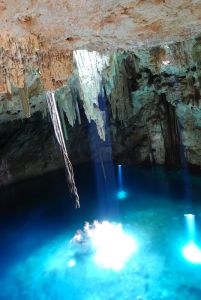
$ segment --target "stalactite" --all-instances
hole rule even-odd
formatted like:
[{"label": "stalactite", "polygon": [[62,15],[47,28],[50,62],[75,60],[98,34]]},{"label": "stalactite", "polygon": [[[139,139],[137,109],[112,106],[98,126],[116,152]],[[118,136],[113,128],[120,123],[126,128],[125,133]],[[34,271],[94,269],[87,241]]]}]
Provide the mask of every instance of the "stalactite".
[{"label": "stalactite", "polygon": [[67,87],[63,88],[63,92],[62,93],[58,95],[58,104],[64,112],[67,118],[70,125],[73,126],[74,126],[76,119],[76,109],[75,98],[73,94],[72,96],[71,90],[69,86],[65,86]]},{"label": "stalactite", "polygon": [[79,109],[77,101],[78,93],[76,85],[74,87],[74,82],[73,78],[70,78],[69,81],[68,85],[59,90],[56,91],[57,100],[57,104],[58,106],[61,119],[62,126],[64,134],[66,140],[68,139],[67,128],[67,126],[64,115],[65,115],[69,123],[72,127],[74,126],[77,118],[80,125],[81,121],[79,111]]},{"label": "stalactite", "polygon": [[21,99],[22,107],[24,115],[25,118],[29,118],[31,115],[30,111],[29,100],[26,88],[24,87],[25,88],[20,88],[19,90],[19,94]]},{"label": "stalactite", "polygon": [[176,105],[180,102],[182,102],[182,94],[181,85],[177,78],[175,77],[173,77],[173,82],[172,80],[173,87],[168,89],[167,88],[166,96],[166,100],[171,103],[171,104],[175,106]]},{"label": "stalactite", "polygon": [[103,70],[107,67],[109,60],[108,56],[100,54],[94,51],[80,50],[76,50],[78,51],[74,51],[74,56],[77,66],[79,77],[82,93],[83,106],[89,123],[92,119],[96,124],[99,135],[105,141],[104,117],[104,116],[99,107],[98,98],[101,88],[102,76]]},{"label": "stalactite", "polygon": [[47,92],[47,100],[48,106],[52,121],[54,129],[55,135],[62,151],[66,168],[67,174],[67,180],[70,192],[75,198],[76,203],[76,207],[79,208],[80,206],[79,198],[77,190],[74,179],[74,174],[72,165],[68,156],[67,150],[63,134],[60,120],[57,108],[54,92]]},{"label": "stalactite", "polygon": [[79,124],[81,124],[81,119],[79,107],[78,103],[78,99],[80,99],[80,86],[79,79],[77,75],[77,74],[73,76],[69,79],[69,83],[70,91],[73,101],[73,106],[75,110],[75,113],[76,117],[74,121],[74,124],[76,119],[77,119]]},{"label": "stalactite", "polygon": [[166,153],[165,154],[165,161],[167,165],[170,165],[175,166],[178,164],[180,164],[179,141],[177,126],[177,118],[175,108],[172,104],[167,101],[166,102],[166,97],[165,93],[160,95],[161,104],[164,108],[165,110],[165,119],[164,126],[161,126],[161,130],[162,129]]},{"label": "stalactite", "polygon": [[60,51],[53,49],[51,49],[51,50],[43,52],[40,53],[39,58],[39,67],[41,74],[41,78],[43,82],[45,90],[57,89],[67,84],[68,77],[71,75],[72,71],[72,51],[64,50],[60,50]]},{"label": "stalactite", "polygon": [[[111,105],[112,114],[114,119],[117,119],[124,123],[131,117],[133,113],[131,97],[131,91],[129,85],[130,81],[134,82],[136,71],[138,69],[136,59],[134,55],[118,52],[113,54],[110,60],[110,65],[104,75],[105,87],[108,98]],[[128,64],[126,63],[128,59]]]}]

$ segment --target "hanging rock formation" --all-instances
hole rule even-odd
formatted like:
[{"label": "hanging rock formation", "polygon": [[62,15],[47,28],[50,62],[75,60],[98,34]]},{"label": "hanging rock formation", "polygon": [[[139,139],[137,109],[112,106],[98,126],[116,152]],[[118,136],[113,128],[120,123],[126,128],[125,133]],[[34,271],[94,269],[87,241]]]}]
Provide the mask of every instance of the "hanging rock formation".
[{"label": "hanging rock formation", "polygon": [[169,1],[161,0],[153,0],[149,1],[137,0],[132,1],[126,0],[93,1],[84,1],[78,0],[74,1],[54,0],[40,1],[36,0],[24,2],[24,0],[0,0],[0,93],[7,93],[9,98],[13,94],[12,87],[24,89],[23,104],[25,115],[29,116],[30,112],[26,109],[28,98],[26,90],[26,76],[33,70],[38,70],[46,91],[53,90],[66,84],[68,78],[72,71],[72,51],[79,49],[95,50],[99,52],[107,50],[114,51],[118,49],[132,50],[141,47],[149,47],[163,43],[174,43],[201,34],[201,4],[199,0],[190,1],[186,0]]},{"label": "hanging rock formation", "polygon": [[[60,0],[36,1],[0,1],[0,130],[1,134],[0,145],[0,178],[7,178],[4,183],[23,177],[22,173],[26,168],[25,177],[44,172],[61,166],[61,158],[52,135],[45,94],[48,91],[54,91],[65,139],[73,162],[86,161],[90,159],[90,141],[94,136],[89,137],[88,121],[96,125],[100,139],[100,149],[106,150],[105,134],[110,135],[114,159],[138,164],[164,164],[174,166],[181,166],[181,148],[190,165],[201,166],[200,150],[201,126],[201,40],[199,36],[201,32],[201,1],[180,0],[176,1],[155,0],[147,1],[136,0],[132,1],[123,0],[117,1],[66,1]],[[43,133],[46,138],[43,145],[45,158],[41,156],[41,137]],[[106,115],[108,119],[110,131],[105,131]],[[94,129],[92,134],[98,134]],[[35,147],[30,146],[35,142]],[[85,57],[80,53],[86,53]],[[87,54],[89,60],[85,60]],[[83,51],[77,49],[88,49]],[[33,155],[33,151],[38,153]]]},{"label": "hanging rock formation", "polygon": [[98,132],[101,139],[105,140],[104,116],[104,112],[101,112],[99,108],[98,97],[101,91],[102,85],[102,81],[103,73],[104,69],[108,66],[109,62],[109,57],[106,55],[102,55],[95,51],[79,50],[74,51],[74,55],[77,66],[82,96],[81,94],[81,98],[83,99],[83,105],[87,118],[90,123],[92,119],[96,123]]},{"label": "hanging rock formation", "polygon": [[[95,71],[99,79],[94,82],[99,84],[95,95],[93,89],[83,92],[83,87],[78,68],[73,62],[69,63],[71,67],[71,77],[67,73],[63,75],[61,66],[62,81],[57,80],[59,72],[41,71],[41,62],[40,69],[33,69],[26,73],[24,87],[16,87],[11,84],[11,94],[7,91],[1,95],[0,114],[2,124],[2,136],[7,129],[23,145],[19,125],[13,130],[13,125],[18,123],[17,119],[31,115],[35,116],[37,111],[38,122],[48,126],[47,107],[45,99],[45,86],[41,76],[43,72],[47,72],[48,76],[52,78],[46,86],[56,89],[55,95],[60,113],[64,133],[71,159],[74,163],[90,160],[90,144],[88,120],[104,127],[106,121],[96,116],[103,116],[104,109],[101,102],[101,97],[97,97],[98,91],[101,87],[105,94],[107,111],[108,115],[113,156],[115,160],[139,164],[155,164],[175,166],[181,167],[181,148],[191,166],[201,167],[201,149],[200,145],[201,135],[201,67],[200,51],[201,39],[198,37],[185,41],[143,49],[138,49],[131,51],[122,51],[106,52],[108,59],[101,70],[94,64]],[[0,155],[3,159],[1,170],[5,169],[9,179],[21,178],[18,171],[11,168],[14,157],[19,157],[19,166],[24,163],[25,156],[19,154],[16,146],[14,154],[11,146],[7,147],[1,140]],[[27,144],[41,144],[40,135],[27,137]],[[52,145],[48,149],[44,147],[48,157],[53,151],[58,158],[59,154]],[[30,176],[37,173],[34,166],[37,163],[29,161],[32,166]],[[40,172],[45,172],[51,169],[51,160]],[[100,146],[105,152],[107,147],[102,139]],[[47,139],[53,139],[51,130],[47,133]],[[31,119],[25,122],[25,126],[31,126]],[[42,165],[42,157],[37,157],[38,163]],[[57,65],[64,57],[58,56]],[[61,159],[58,159],[58,167],[61,167]],[[54,66],[54,60],[48,64]],[[22,146],[19,152],[24,153]],[[101,52],[100,57],[105,55]],[[56,168],[56,161],[53,168]]]},{"label": "hanging rock formation", "polygon": [[[133,51],[119,51],[110,55],[110,62],[103,75],[104,88],[108,102],[107,106],[109,115],[112,146],[114,158],[120,161],[125,161],[133,163],[150,163],[165,164],[173,166],[181,166],[181,151],[183,151],[190,165],[201,166],[200,161],[200,145],[201,133],[199,124],[201,119],[201,91],[200,54],[199,50],[200,44],[200,38],[197,39],[175,44],[165,45],[158,47]],[[76,125],[75,129],[70,130],[69,139],[70,147],[74,157],[83,157],[73,145],[71,138],[76,140],[76,130],[80,135],[80,126]],[[83,139],[80,139],[84,144],[86,140],[86,134],[83,133]]]},{"label": "hanging rock formation", "polygon": [[12,87],[26,89],[26,75],[30,73],[33,70],[37,70],[41,77],[45,90],[53,90],[65,84],[67,79],[72,71],[72,52],[64,49],[57,49],[48,44],[39,36],[32,34],[27,37],[16,38],[7,33],[2,34],[0,33],[0,93],[6,93],[12,96]]}]

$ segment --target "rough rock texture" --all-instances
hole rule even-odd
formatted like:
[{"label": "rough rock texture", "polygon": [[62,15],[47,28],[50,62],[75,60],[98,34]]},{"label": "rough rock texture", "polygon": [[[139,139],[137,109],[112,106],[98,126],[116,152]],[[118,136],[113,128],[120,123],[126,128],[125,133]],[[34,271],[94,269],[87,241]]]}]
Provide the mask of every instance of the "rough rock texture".
[{"label": "rough rock texture", "polygon": [[36,70],[40,75],[44,85],[45,90],[53,90],[65,84],[72,71],[72,52],[65,49],[58,49],[48,44],[40,37],[30,33],[28,36],[19,38],[11,36],[12,34],[0,31],[0,93],[2,94],[6,93],[12,97],[12,86],[25,90],[24,92],[27,98],[27,89],[26,82],[27,76],[32,70]]},{"label": "rough rock texture", "polygon": [[59,48],[63,47],[72,49],[79,48],[87,48],[92,47],[96,49],[105,48],[115,49],[128,47],[132,48],[141,45],[173,41],[183,40],[192,35],[201,33],[201,19],[200,15],[201,9],[201,4],[199,0],[151,0],[147,1],[141,0],[109,0],[105,1],[79,0],[48,0],[42,1],[34,0],[30,1],[18,0],[1,0],[0,5],[0,14],[1,20],[0,31],[5,34],[9,32],[14,37],[18,40],[22,37],[28,37],[30,33],[41,37],[46,44],[55,46]]},{"label": "rough rock texture", "polygon": [[5,93],[0,95],[0,123],[7,121],[12,121],[18,119],[22,119],[31,115],[38,111],[42,111],[45,116],[47,107],[45,99],[45,95],[42,83],[39,77],[37,72],[32,71],[26,78],[26,89],[16,88],[12,87],[12,94]]},{"label": "rough rock texture", "polygon": [[[30,1],[18,0],[0,0],[0,93],[6,93],[12,97],[12,86],[22,89],[24,107],[27,107],[28,98],[26,90],[26,75],[32,70],[38,70],[46,90],[55,89],[65,84],[69,75],[72,71],[72,50],[79,49],[111,50],[122,49],[133,49],[139,47],[185,40],[190,37],[201,34],[201,5],[200,0],[153,0],[149,1],[139,0],[112,0],[106,1],[78,0],[74,1],[54,0],[41,1],[35,0]],[[28,117],[30,112],[25,108],[25,113]]]},{"label": "rough rock texture", "polygon": [[[92,159],[104,161],[109,159],[112,153],[114,159],[118,161],[139,164],[160,164],[172,166],[185,167],[187,163],[194,166],[201,167],[201,148],[200,143],[201,135],[201,40],[199,37],[183,42],[159,46],[147,49],[138,49],[134,51],[117,51],[108,54],[110,58],[108,66],[104,70],[102,74],[101,92],[96,104],[103,116],[106,130],[106,142],[100,140],[94,122],[88,124],[85,104],[77,70],[75,66],[73,74],[68,80],[67,86],[56,90],[55,94],[57,101],[68,149],[73,163],[78,163]],[[30,113],[40,110],[45,119],[40,119],[39,124],[44,122],[46,128],[40,127],[40,133],[29,134],[29,149],[32,148],[32,138],[36,139],[39,148],[36,152],[41,152],[42,130],[46,136],[49,127],[48,139],[53,139],[51,127],[48,123],[44,90],[39,74],[33,71],[29,75],[27,83],[30,106]],[[12,101],[5,95],[1,102],[1,119],[12,120],[18,117],[15,109],[19,109],[19,117],[23,116],[22,94],[20,89],[15,88]],[[13,141],[1,149],[2,169],[9,169],[9,154],[12,149],[12,144],[17,153],[24,150]],[[59,153],[54,154],[53,143],[48,146],[44,145],[47,157],[56,155],[53,164],[54,169],[57,165],[57,157]],[[19,158],[19,172],[23,173],[23,166],[27,156],[22,154]],[[1,136],[7,135],[7,125],[2,123]],[[27,126],[37,126],[37,122],[26,121],[24,127],[25,132]],[[47,171],[52,168],[50,159],[48,166],[40,172]],[[33,156],[33,161],[29,161],[30,165],[36,166]],[[42,152],[38,162],[43,163]],[[13,171],[13,178],[20,177]],[[20,141],[24,139],[23,129]],[[28,114],[27,106],[24,105],[24,109]],[[18,120],[16,124],[21,124],[22,120]],[[58,168],[61,164],[61,160],[59,159]],[[24,154],[30,151],[25,149]]]},{"label": "rough rock texture", "polygon": [[43,119],[40,113],[36,113],[32,118],[23,120],[24,121],[18,120],[1,124],[0,129],[0,159],[1,157],[0,166],[0,185],[42,174],[62,167],[63,163],[62,155],[53,134],[53,130],[51,127],[51,121],[47,118]]}]

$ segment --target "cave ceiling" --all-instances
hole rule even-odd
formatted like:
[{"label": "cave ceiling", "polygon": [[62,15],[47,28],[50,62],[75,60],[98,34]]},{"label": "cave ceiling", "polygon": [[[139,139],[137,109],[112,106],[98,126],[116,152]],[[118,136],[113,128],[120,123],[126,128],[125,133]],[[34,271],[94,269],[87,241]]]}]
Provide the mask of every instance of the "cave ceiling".
[{"label": "cave ceiling", "polygon": [[153,44],[182,40],[192,35],[201,34],[201,4],[200,0],[151,0],[147,1],[143,0],[105,0],[101,1],[93,0],[75,0],[71,1],[57,0],[46,0],[42,1],[34,0],[0,0],[0,16],[1,18],[0,29],[2,36],[10,35],[20,42],[21,38],[28,37],[32,34],[40,38],[49,47],[64,48],[68,49],[83,48],[105,49],[130,48]]},{"label": "cave ceiling", "polygon": [[[201,0],[179,0],[175,1],[155,0],[146,1],[142,0],[127,1],[123,0],[109,0],[105,1],[79,0],[74,1],[52,0],[43,1],[33,0],[29,1],[21,0],[0,0],[0,7],[0,121],[12,120],[16,118],[28,117],[37,110],[45,111],[45,91],[55,90],[67,85],[71,76],[74,71],[73,50],[80,49],[94,50],[101,53],[122,50],[136,51],[143,64],[152,64],[149,68],[157,68],[161,61],[168,61],[166,50],[154,52],[150,55],[150,50],[148,54],[144,49],[186,41],[201,34]],[[195,44],[190,43],[190,51]],[[197,48],[199,52],[200,42]],[[153,67],[153,60],[156,65]]]}]

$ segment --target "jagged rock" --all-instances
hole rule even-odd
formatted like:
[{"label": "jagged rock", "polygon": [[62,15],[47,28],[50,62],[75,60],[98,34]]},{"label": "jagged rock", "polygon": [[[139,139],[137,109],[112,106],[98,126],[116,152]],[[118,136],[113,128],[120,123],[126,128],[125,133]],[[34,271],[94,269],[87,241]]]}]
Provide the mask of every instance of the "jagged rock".
[{"label": "jagged rock", "polygon": [[43,86],[37,71],[32,71],[27,75],[26,80],[26,88],[20,88],[12,87],[12,95],[11,99],[7,93],[0,96],[0,123],[28,117],[36,112],[41,111],[45,116],[47,107],[45,94]]},{"label": "jagged rock", "polygon": [[45,90],[53,90],[66,84],[68,78],[72,71],[72,51],[64,49],[57,49],[49,45],[49,47],[39,35],[32,34],[18,39],[7,33],[0,33],[0,94],[7,93],[12,96],[12,86],[16,88],[26,88],[26,78],[29,73],[36,70],[41,76]]},{"label": "jagged rock", "polygon": [[[70,1],[56,0],[23,2],[23,0],[9,1],[0,1],[0,93],[12,93],[11,86],[13,85],[18,88],[24,88],[26,74],[27,70],[34,69],[40,70],[45,89],[50,90],[60,87],[65,84],[68,77],[72,72],[72,50],[85,49],[100,51],[107,50],[113,51],[119,49],[132,50],[141,47],[145,48],[163,43],[173,43],[201,34],[200,19],[201,4],[199,0],[190,1],[186,0],[169,1],[168,3],[164,0],[153,0],[149,1],[137,0],[132,1],[126,0],[94,1]],[[155,50],[154,59],[159,60],[166,55],[162,49]],[[194,49],[195,56],[199,49]]]},{"label": "jagged rock", "polygon": [[[68,78],[67,85],[56,90],[56,96],[69,153],[73,163],[83,162],[92,159],[98,160],[102,159],[107,160],[110,156],[111,150],[115,160],[138,164],[162,164],[182,167],[183,156],[190,165],[201,167],[200,151],[201,125],[201,70],[199,49],[201,40],[197,38],[180,43],[165,45],[154,48],[131,51],[106,52],[110,60],[102,71],[102,81],[98,80],[98,87],[95,98],[90,102],[90,95],[95,95],[88,93],[89,98],[84,97],[79,78],[79,73],[75,64],[72,76]],[[40,75],[37,71],[32,71],[26,75],[26,95],[30,105],[30,114],[40,111],[46,114],[46,105],[44,88]],[[21,92],[19,88],[12,87],[13,94],[11,100],[6,93],[2,95],[0,105],[1,121],[11,120],[23,117],[28,111],[25,106],[23,112]],[[102,115],[104,111],[103,125],[106,130],[106,141],[101,141],[98,137],[93,122],[98,121],[93,112],[96,107]],[[93,120],[91,125],[86,121]],[[95,149],[92,155],[90,149]],[[97,98],[98,90],[101,92]]]}]

